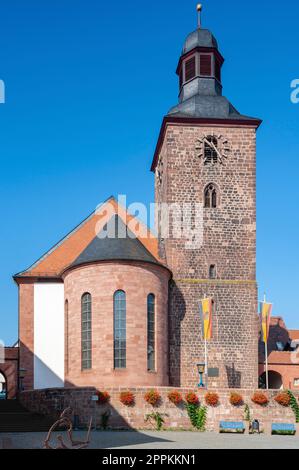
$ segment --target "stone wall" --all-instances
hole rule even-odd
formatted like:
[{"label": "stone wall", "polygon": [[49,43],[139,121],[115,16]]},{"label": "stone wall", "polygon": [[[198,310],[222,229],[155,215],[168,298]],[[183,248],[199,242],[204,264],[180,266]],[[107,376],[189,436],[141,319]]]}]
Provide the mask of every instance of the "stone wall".
[{"label": "stone wall", "polygon": [[[144,421],[146,415],[157,411],[165,416],[165,428],[186,429],[192,428],[184,405],[176,406],[169,401],[168,394],[174,388],[157,388],[162,397],[160,405],[154,408],[145,402],[144,397],[149,388],[142,388],[130,389],[135,395],[135,406],[129,407],[122,405],[119,398],[120,392],[127,390],[119,388],[107,389],[111,397],[110,405],[100,406],[91,400],[92,395],[97,391],[93,387],[88,388],[64,389],[53,389],[38,391],[28,391],[21,394],[20,399],[24,406],[31,411],[49,415],[54,419],[59,416],[62,410],[70,406],[79,417],[80,423],[86,426],[91,416],[96,416],[97,426],[101,426],[101,415],[107,411],[111,413],[109,427],[116,429],[153,429],[153,424]],[[267,391],[271,403],[266,407],[259,406],[250,401],[254,391],[244,390],[238,390],[246,403],[250,406],[251,418],[259,420],[265,432],[270,432],[270,426],[272,422],[295,423],[294,412],[289,408],[285,408],[277,404],[273,399],[277,395],[277,391]],[[244,406],[237,408],[229,404],[230,390],[218,390],[220,401],[219,407],[214,408],[208,407],[207,431],[219,432],[219,421],[244,421]],[[205,390],[178,389],[184,397],[186,393],[193,391],[198,394],[201,403],[204,404]]]},{"label": "stone wall", "polygon": [[[217,189],[217,208],[205,208],[203,215],[203,244],[192,249],[186,244],[188,237],[178,239],[174,235],[174,227],[181,219],[181,215],[172,213],[169,218],[170,238],[160,236],[160,253],[173,273],[173,281],[170,293],[170,386],[193,387],[196,362],[204,362],[204,352],[198,308],[199,300],[205,296],[214,297],[213,338],[209,345],[210,367],[219,367],[219,377],[215,377],[210,386],[217,387],[254,388],[258,386],[258,327],[257,304],[256,265],[256,133],[255,127],[221,126],[208,126],[184,123],[185,124],[168,124],[159,157],[155,191],[157,203],[178,204],[186,214],[185,204],[194,204],[190,210],[194,230],[197,225],[195,215],[195,204],[203,204],[205,187],[213,182]],[[226,158],[214,165],[205,165],[200,153],[198,139],[214,134],[220,141],[227,140],[231,151]],[[216,280],[210,281],[209,268],[212,264],[216,266]]]},{"label": "stone wall", "polygon": [[[168,287],[170,272],[162,267],[147,263],[127,262],[117,261],[91,264],[67,271],[64,276],[65,298],[68,302],[68,318],[66,332],[65,350],[66,364],[66,386],[87,386],[104,387],[119,386],[134,387],[139,385],[144,386],[165,386],[169,385],[168,370]],[[126,369],[114,369],[113,344],[113,296],[118,289],[126,292]],[[81,297],[86,292],[90,293],[92,298],[92,369],[82,371],[81,358]],[[149,294],[155,294],[155,335],[156,339],[155,358],[156,371],[148,371],[147,358],[147,298]]]}]

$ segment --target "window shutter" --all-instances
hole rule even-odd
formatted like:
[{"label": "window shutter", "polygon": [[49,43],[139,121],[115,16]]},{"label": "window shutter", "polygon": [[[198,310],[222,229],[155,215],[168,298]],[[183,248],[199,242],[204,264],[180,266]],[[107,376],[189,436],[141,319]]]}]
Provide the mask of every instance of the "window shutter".
[{"label": "window shutter", "polygon": [[195,77],[196,73],[196,63],[195,56],[185,62],[185,80],[186,82],[190,80]]}]

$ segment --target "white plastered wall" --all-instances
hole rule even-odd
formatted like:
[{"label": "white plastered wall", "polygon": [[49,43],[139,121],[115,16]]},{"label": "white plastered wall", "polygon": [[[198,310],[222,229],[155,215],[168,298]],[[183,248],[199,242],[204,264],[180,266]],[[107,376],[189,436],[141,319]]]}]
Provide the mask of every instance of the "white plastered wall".
[{"label": "white plastered wall", "polygon": [[34,286],[34,389],[57,388],[64,386],[64,283],[36,283]]}]

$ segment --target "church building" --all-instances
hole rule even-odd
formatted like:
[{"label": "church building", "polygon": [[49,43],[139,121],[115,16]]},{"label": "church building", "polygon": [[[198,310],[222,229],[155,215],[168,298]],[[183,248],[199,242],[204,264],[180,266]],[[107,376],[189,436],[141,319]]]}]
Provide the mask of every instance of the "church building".
[{"label": "church building", "polygon": [[[213,299],[213,333],[208,345],[209,371],[208,388],[234,388],[253,389],[258,387],[258,340],[259,332],[256,273],[256,132],[262,120],[241,114],[222,93],[222,69],[225,60],[211,31],[202,28],[200,22],[197,29],[186,37],[177,68],[179,94],[178,103],[169,110],[163,120],[151,168],[155,179],[155,201],[158,206],[202,207],[202,243],[198,246],[187,246],[185,238],[172,236],[164,237],[161,220],[157,220],[158,232],[156,236],[133,217],[113,198],[109,199],[29,268],[13,277],[19,288],[19,367],[25,373],[21,384],[24,390],[71,387],[153,387],[157,386],[196,387],[199,382],[197,364],[204,363],[205,355],[202,327],[199,311],[200,300],[207,297]],[[174,233],[175,217],[169,217],[170,233]],[[106,236],[110,227],[116,227],[115,237]],[[191,209],[191,220],[195,215],[195,209]]]}]

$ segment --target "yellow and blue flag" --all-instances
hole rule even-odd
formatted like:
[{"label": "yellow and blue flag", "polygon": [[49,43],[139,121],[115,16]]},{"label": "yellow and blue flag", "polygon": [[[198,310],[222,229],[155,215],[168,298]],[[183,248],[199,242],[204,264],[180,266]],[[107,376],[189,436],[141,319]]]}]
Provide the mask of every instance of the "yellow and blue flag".
[{"label": "yellow and blue flag", "polygon": [[267,344],[269,333],[270,324],[272,309],[273,305],[265,302],[261,302],[260,305],[260,315],[261,319],[262,335],[262,341]]},{"label": "yellow and blue flag", "polygon": [[213,303],[212,299],[206,298],[208,299],[202,299],[200,302],[200,314],[202,322],[202,325],[203,339],[208,341],[212,339],[212,317]]}]

